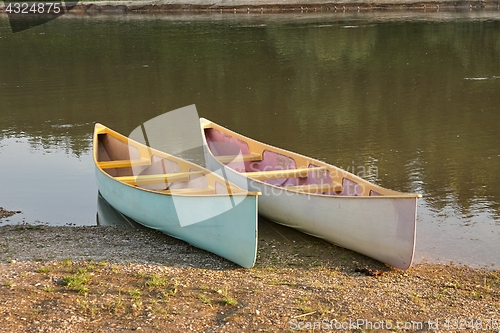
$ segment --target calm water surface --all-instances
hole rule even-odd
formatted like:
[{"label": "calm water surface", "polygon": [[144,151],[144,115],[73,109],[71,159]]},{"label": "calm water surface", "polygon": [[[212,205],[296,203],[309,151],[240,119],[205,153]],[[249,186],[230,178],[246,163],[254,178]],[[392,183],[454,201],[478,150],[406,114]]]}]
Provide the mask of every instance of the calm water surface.
[{"label": "calm water surface", "polygon": [[91,136],[94,122],[100,122],[126,135],[141,123],[165,112],[195,103],[200,115],[259,140],[321,159],[363,176],[385,187],[401,191],[422,193],[423,198],[419,203],[416,261],[459,262],[477,266],[500,265],[500,20],[500,13],[495,12],[425,13],[406,12],[357,14],[233,15],[161,15],[65,16],[38,27],[13,35],[5,15],[0,20],[0,206],[24,212],[0,223],[25,223],[96,225],[97,197],[91,153]]}]

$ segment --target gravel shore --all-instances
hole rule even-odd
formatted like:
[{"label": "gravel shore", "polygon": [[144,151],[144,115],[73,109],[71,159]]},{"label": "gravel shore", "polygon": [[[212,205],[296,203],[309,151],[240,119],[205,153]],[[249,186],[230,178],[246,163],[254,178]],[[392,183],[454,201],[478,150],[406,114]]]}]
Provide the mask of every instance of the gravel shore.
[{"label": "gravel shore", "polygon": [[57,227],[18,225],[0,226],[0,315],[3,319],[2,330],[8,332],[186,332],[236,332],[345,331],[361,332],[372,329],[379,331],[425,331],[444,332],[468,330],[483,331],[499,331],[500,313],[500,272],[447,265],[428,264],[415,266],[405,271],[394,269],[363,256],[300,233],[287,233],[287,228],[269,223],[260,225],[258,258],[255,268],[244,269],[217,256],[155,231],[143,228],[129,229],[122,227]]}]

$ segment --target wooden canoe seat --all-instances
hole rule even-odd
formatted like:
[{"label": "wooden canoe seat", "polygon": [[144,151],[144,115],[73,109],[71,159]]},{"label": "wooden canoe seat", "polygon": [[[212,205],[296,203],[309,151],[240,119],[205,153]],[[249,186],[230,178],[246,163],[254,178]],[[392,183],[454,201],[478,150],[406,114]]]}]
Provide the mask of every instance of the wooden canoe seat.
[{"label": "wooden canoe seat", "polygon": [[105,161],[97,162],[99,167],[103,169],[118,168],[122,168],[136,166],[146,166],[151,165],[151,161],[152,160],[143,158],[144,159],[134,160],[121,160]]},{"label": "wooden canoe seat", "polygon": [[116,180],[129,184],[134,185],[141,185],[162,183],[177,182],[184,182],[190,180],[190,176],[195,175],[204,174],[204,171],[192,171],[190,172],[184,172],[165,174],[144,175],[134,176],[127,176],[115,177]]},{"label": "wooden canoe seat", "polygon": [[188,195],[207,194],[215,194],[215,192],[214,188],[210,187],[205,187],[201,188],[184,188],[178,189],[164,190],[160,191],[163,193],[172,194],[184,194]]},{"label": "wooden canoe seat", "polygon": [[224,164],[229,163],[233,161],[259,161],[263,160],[261,154],[257,153],[248,153],[250,154],[231,155],[227,155],[215,156],[218,161]]},{"label": "wooden canoe seat", "polygon": [[321,166],[323,167],[307,168],[292,169],[282,170],[275,170],[265,171],[251,172],[241,173],[248,177],[259,180],[277,179],[284,178],[303,178],[307,177],[309,172],[317,171],[321,170],[325,170],[328,168],[325,166]]},{"label": "wooden canoe seat", "polygon": [[285,189],[309,193],[315,193],[332,192],[330,191],[337,192],[342,192],[342,185],[338,183],[332,183],[328,184],[310,184],[304,185],[290,186],[286,186]]}]

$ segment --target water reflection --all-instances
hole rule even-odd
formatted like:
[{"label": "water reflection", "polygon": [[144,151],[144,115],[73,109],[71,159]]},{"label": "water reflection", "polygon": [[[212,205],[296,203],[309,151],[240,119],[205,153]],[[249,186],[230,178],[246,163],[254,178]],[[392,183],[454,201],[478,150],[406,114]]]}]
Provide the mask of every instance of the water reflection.
[{"label": "water reflection", "polygon": [[[3,138],[0,142],[0,199],[2,207],[8,207],[22,212],[11,217],[7,220],[0,220],[1,224],[12,223],[22,223],[60,225],[95,225],[95,201],[91,199],[96,191],[92,158],[88,153],[77,156],[63,146],[59,147],[49,138],[20,137]],[[75,139],[58,138],[58,142],[67,142]],[[38,142],[46,140],[50,143],[39,147]]]},{"label": "water reflection", "polygon": [[258,140],[318,158],[352,171],[369,170],[363,176],[383,186],[401,191],[423,193],[424,199],[420,202],[417,248],[418,259],[451,260],[483,264],[500,263],[498,239],[500,235],[500,152],[498,131],[500,95],[500,16],[498,12],[422,13],[346,13],[282,15],[132,15],[64,17],[21,33],[11,34],[5,17],[0,17],[0,99],[0,203],[4,208],[24,211],[17,219],[29,222],[95,224],[95,191],[92,160],[90,154],[93,125],[97,121],[124,133],[165,112],[195,103],[200,115]]},{"label": "water reflection", "polygon": [[133,229],[146,228],[141,225],[132,219],[122,214],[115,209],[98,193],[97,198],[97,205],[96,224],[103,227],[110,226],[114,226],[123,227],[129,229]]}]

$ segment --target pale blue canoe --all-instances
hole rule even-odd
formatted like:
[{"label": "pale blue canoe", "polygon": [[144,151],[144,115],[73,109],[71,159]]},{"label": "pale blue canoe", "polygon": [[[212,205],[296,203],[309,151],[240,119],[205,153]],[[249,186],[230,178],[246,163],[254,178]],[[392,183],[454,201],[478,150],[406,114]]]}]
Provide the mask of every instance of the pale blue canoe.
[{"label": "pale blue canoe", "polygon": [[254,266],[257,250],[258,192],[249,192],[237,187],[218,175],[200,166],[143,145],[124,136],[100,124],[96,124],[94,132],[94,160],[96,168],[97,186],[103,198],[120,213],[150,228],[158,230],[227,259],[243,267],[248,268]]}]

